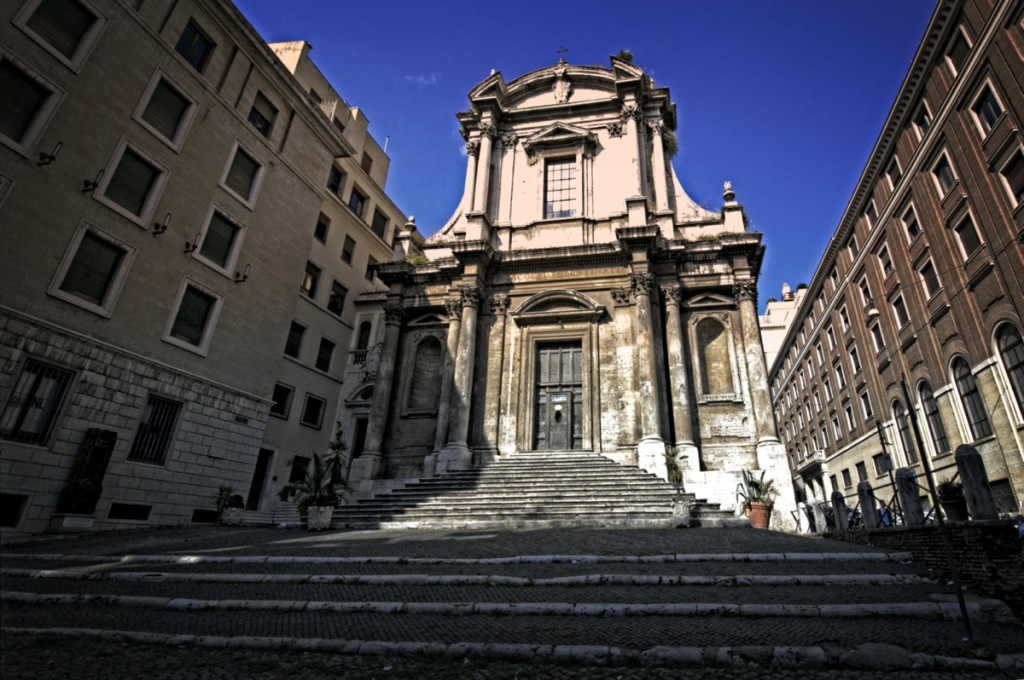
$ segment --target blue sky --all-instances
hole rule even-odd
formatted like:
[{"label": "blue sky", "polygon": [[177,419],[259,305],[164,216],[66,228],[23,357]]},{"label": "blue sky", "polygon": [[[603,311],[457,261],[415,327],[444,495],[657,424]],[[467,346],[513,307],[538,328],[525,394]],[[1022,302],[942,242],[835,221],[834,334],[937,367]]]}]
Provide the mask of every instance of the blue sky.
[{"label": "blue sky", "polygon": [[421,232],[429,237],[449,218],[461,196],[466,165],[454,113],[468,108],[467,92],[496,68],[508,80],[556,62],[562,47],[569,63],[608,65],[608,56],[626,48],[659,85],[668,87],[678,108],[680,151],[672,161],[683,186],[694,199],[713,209],[720,208],[723,181],[730,180],[755,229],[762,232],[767,249],[759,287],[761,308],[783,285],[809,281],[860,175],[934,8],[935,0],[734,0],[730,2],[588,2],[524,0],[516,2],[337,2],[333,0],[236,0],[236,4],[268,42],[304,39],[313,45],[311,57],[349,104],[361,108],[370,121],[370,131],[382,145],[387,137],[391,163],[387,191],[402,211],[415,216]]}]

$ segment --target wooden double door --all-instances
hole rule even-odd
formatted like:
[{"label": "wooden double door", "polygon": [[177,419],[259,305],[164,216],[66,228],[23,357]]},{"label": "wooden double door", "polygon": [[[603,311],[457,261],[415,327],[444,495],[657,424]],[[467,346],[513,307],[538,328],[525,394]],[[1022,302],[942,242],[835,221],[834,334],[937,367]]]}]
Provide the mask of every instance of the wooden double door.
[{"label": "wooden double door", "polygon": [[582,343],[578,341],[541,344],[537,346],[535,394],[535,450],[565,450],[582,448],[583,436],[583,368]]}]

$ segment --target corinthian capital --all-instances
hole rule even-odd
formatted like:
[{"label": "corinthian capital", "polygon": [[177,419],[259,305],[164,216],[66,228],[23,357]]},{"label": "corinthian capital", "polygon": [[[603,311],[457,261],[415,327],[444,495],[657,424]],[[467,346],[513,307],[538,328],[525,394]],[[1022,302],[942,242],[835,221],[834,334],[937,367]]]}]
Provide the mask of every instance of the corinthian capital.
[{"label": "corinthian capital", "polygon": [[465,148],[468,156],[476,157],[479,153],[479,149],[480,145],[479,141],[472,140],[465,143]]},{"label": "corinthian capital", "polygon": [[448,299],[444,302],[446,313],[450,320],[461,319],[461,315],[462,309],[461,300],[452,299]]},{"label": "corinthian capital", "polygon": [[733,284],[733,294],[737,301],[752,301],[756,306],[757,300],[757,292],[756,281],[752,279],[747,279],[738,281]]},{"label": "corinthian capital", "polygon": [[513,148],[517,145],[518,138],[515,132],[508,132],[503,135],[501,140],[504,148]]},{"label": "corinthian capital", "polygon": [[665,126],[663,122],[659,117],[655,119],[650,119],[646,121],[647,127],[652,134],[660,136],[663,133]]},{"label": "corinthian capital", "polygon": [[510,299],[508,295],[504,294],[494,294],[489,297],[489,302],[492,313],[496,316],[504,316],[510,305]]},{"label": "corinthian capital", "polygon": [[494,124],[490,122],[484,122],[479,126],[479,130],[482,136],[485,136],[494,139],[497,135],[497,130]]},{"label": "corinthian capital", "polygon": [[483,297],[483,293],[480,287],[471,285],[459,286],[460,298],[463,307],[471,307],[476,308]]},{"label": "corinthian capital", "polygon": [[642,118],[642,112],[640,108],[637,104],[630,102],[631,103],[624,104],[621,111],[621,118],[625,121],[631,119],[640,122]]},{"label": "corinthian capital", "polygon": [[683,295],[682,286],[678,284],[667,285],[661,286],[661,291],[666,301],[677,304],[681,303]]},{"label": "corinthian capital", "polygon": [[650,274],[632,274],[630,277],[630,286],[634,295],[639,295],[641,294],[650,295],[654,282],[654,277]]},{"label": "corinthian capital", "polygon": [[385,304],[383,308],[385,318],[385,322],[399,323],[404,319],[405,313],[404,307],[400,301],[392,301]]}]

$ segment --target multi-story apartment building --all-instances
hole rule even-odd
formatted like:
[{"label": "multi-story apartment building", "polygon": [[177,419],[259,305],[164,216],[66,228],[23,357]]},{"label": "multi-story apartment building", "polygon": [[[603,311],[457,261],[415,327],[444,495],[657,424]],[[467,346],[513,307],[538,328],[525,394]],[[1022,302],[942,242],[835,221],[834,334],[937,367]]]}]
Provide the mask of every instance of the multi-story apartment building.
[{"label": "multi-story apartment building", "polygon": [[337,437],[347,445],[352,439],[345,431],[350,425],[341,421],[342,383],[346,369],[356,361],[362,364],[376,329],[374,319],[357,315],[354,302],[361,294],[386,289],[375,276],[376,264],[392,260],[392,244],[396,235],[405,230],[405,217],[384,192],[390,160],[367,130],[368,120],[358,108],[350,108],[309,58],[310,44],[301,41],[269,45],[278,58],[353,150],[337,157],[324,174],[320,189],[320,210],[314,224],[307,225],[313,236],[300,285],[293,289],[298,299],[283,346],[284,361],[273,390],[273,402],[258,464],[247,498],[248,508],[266,510],[280,502],[281,487],[304,476],[313,451],[326,454],[328,442]]},{"label": "multi-story apartment building", "polygon": [[787,331],[796,318],[798,309],[805,299],[807,288],[805,284],[800,284],[794,292],[787,283],[782,283],[781,298],[770,297],[767,302],[765,313],[758,318],[765,355],[765,361],[768,366],[772,365],[786,336]]},{"label": "multi-story apartment building", "polygon": [[[981,452],[1002,510],[1015,511],[1024,497],[1024,256],[1024,137],[1021,132],[1024,121],[1024,4],[1018,0],[942,0],[937,6],[854,193],[809,286],[806,299],[787,335],[769,375],[776,415],[798,487],[808,499],[827,499],[835,488],[850,496],[861,479],[880,485],[888,480],[876,423],[881,424],[893,465],[923,471],[921,456],[928,456],[934,467],[945,467],[959,443],[970,443]],[[913,408],[925,434],[924,452],[915,447],[909,415]],[[904,398],[903,380],[911,399]]]},{"label": "multi-story apartment building", "polygon": [[[330,421],[337,401],[340,349],[349,346],[353,312],[343,293],[374,285],[365,281],[368,257],[382,258],[391,252],[385,241],[405,220],[382,195],[387,158],[365,134],[365,119],[342,105],[343,118],[313,100],[306,82],[285,65],[228,0],[187,0],[173,4],[116,0],[22,0],[0,9],[0,271],[0,520],[5,531],[40,531],[51,525],[108,528],[205,520],[212,515],[212,498],[220,484],[266,492],[273,460],[261,458],[259,450],[289,437],[278,428],[282,383],[296,386],[295,431],[315,433],[296,445],[323,448],[332,436]],[[293,352],[296,323],[303,324],[308,334]],[[346,197],[347,208],[325,193],[325,185]],[[362,212],[354,206],[353,191],[366,193]],[[375,224],[374,199],[385,221]],[[350,276],[338,262],[356,267]],[[346,233],[358,244],[348,249]]]}]

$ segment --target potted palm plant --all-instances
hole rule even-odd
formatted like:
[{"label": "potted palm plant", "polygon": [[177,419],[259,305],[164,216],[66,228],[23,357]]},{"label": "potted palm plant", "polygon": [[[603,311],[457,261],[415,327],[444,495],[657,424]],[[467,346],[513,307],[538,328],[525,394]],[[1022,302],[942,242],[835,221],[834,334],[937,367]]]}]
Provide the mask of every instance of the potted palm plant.
[{"label": "potted palm plant", "polygon": [[295,500],[301,513],[307,518],[307,530],[320,530],[329,528],[333,515],[333,511],[347,490],[347,486],[341,476],[341,461],[338,454],[334,453],[322,456],[313,451],[313,458],[304,478],[298,482],[287,485],[285,488],[296,492]]},{"label": "potted palm plant", "polygon": [[737,499],[748,516],[752,527],[763,529],[768,529],[774,500],[778,494],[772,479],[765,479],[765,471],[762,471],[759,477],[755,477],[749,470],[742,470],[742,480],[737,486]]},{"label": "potted palm plant", "polygon": [[938,484],[936,489],[940,505],[948,520],[953,521],[966,521],[968,518],[968,510],[966,498],[964,494],[963,487],[961,483],[948,478],[943,480]]},{"label": "potted palm plant", "polygon": [[240,523],[245,504],[244,499],[240,494],[235,493],[235,489],[226,485],[222,485],[218,490],[214,498],[215,505],[217,509],[220,523],[224,525],[236,525]]}]

